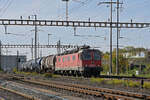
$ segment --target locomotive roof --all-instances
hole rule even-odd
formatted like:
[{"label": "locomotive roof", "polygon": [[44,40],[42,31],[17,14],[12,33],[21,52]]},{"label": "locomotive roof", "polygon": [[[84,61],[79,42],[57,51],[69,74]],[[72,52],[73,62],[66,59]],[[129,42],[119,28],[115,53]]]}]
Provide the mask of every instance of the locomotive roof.
[{"label": "locomotive roof", "polygon": [[90,46],[85,45],[80,47],[79,47],[75,49],[66,51],[60,54],[58,54],[58,56],[63,55],[75,53],[84,51],[85,50],[98,50],[96,49],[90,49]]}]

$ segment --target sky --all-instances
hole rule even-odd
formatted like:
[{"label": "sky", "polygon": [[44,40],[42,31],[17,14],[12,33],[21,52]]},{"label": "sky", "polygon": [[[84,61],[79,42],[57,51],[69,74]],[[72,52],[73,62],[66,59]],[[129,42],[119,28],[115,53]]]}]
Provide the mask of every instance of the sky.
[{"label": "sky", "polygon": [[[0,0],[0,18],[5,19],[20,19],[20,15],[24,19],[28,19],[28,16],[34,15],[36,14],[38,19],[49,20],[65,20],[65,4],[66,3],[61,0]],[[80,45],[85,45],[83,44],[89,45],[92,47],[99,47],[100,50],[104,52],[109,51],[109,28],[77,28],[76,33],[78,35],[84,35],[84,37],[78,37],[74,36],[74,29],[71,27],[38,27],[38,38],[40,44],[48,44],[48,34],[52,34],[50,37],[50,44],[56,44],[58,40],[61,40],[62,45],[63,44]],[[86,21],[90,18],[91,21],[108,21],[108,20],[110,16],[110,9],[109,5],[104,4],[98,5],[99,2],[106,2],[111,0],[70,0],[69,3],[69,20],[78,20],[82,21],[82,20]],[[149,11],[150,7],[150,0],[121,0],[119,1],[124,3],[123,4],[120,9],[120,22],[130,22],[132,18],[133,23],[134,22],[150,22],[150,15]],[[12,33],[14,33],[12,34],[6,34],[5,35],[4,26],[0,26],[0,40],[1,40],[3,44],[31,44],[31,39],[34,38],[34,33],[32,30],[35,28],[31,26],[7,26],[7,32]],[[150,45],[150,29],[148,28],[143,28],[141,29],[121,29],[120,32],[120,37],[124,37],[119,39],[119,44],[121,49],[122,48],[128,46],[150,48],[149,43]],[[6,54],[6,51],[8,51],[7,55],[8,54],[16,54],[17,50],[19,50],[20,54],[27,54],[29,60],[31,57],[31,50],[29,49],[21,49],[17,48],[19,49],[3,49],[3,54]],[[43,56],[56,53],[56,49],[41,49],[38,51],[41,51]],[[116,48],[116,29],[113,29],[113,48]],[[113,21],[116,21],[116,6],[114,3],[113,8]],[[92,37],[88,37],[88,35],[92,35]],[[20,34],[18,35],[13,35],[13,34]],[[99,36],[100,37],[95,37],[95,36]],[[112,0],[115,1],[117,0]]]}]

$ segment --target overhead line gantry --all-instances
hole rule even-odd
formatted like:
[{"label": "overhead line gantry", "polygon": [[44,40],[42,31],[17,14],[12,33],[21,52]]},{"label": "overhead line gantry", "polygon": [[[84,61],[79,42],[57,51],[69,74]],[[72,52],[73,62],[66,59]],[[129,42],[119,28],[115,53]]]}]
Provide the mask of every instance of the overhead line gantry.
[{"label": "overhead line gantry", "polygon": [[[0,25],[12,25],[27,26],[33,26],[37,27],[38,26],[58,26],[62,27],[60,26],[75,27],[73,28],[78,27],[94,27],[109,28],[118,28],[116,29],[125,28],[143,28],[150,27],[150,23],[140,23],[124,22],[118,22],[120,21],[114,22],[106,22],[90,21],[70,21],[66,20],[68,21],[54,20],[39,20],[35,18],[35,20],[29,20],[31,19],[26,20],[22,19],[0,19]],[[37,44],[35,40],[35,52],[36,52]],[[35,57],[35,63],[36,61],[36,56]],[[36,55],[36,53],[34,54]],[[117,47],[118,49],[118,46]]]},{"label": "overhead line gantry", "polygon": [[[25,44],[3,44],[2,43],[1,48],[31,48],[35,47],[35,45]],[[55,45],[37,45],[37,48],[59,48],[57,47],[62,48],[77,48],[81,46],[71,45],[59,45],[61,46]]]},{"label": "overhead line gantry", "polygon": [[143,28],[150,27],[150,23],[140,23],[124,22],[118,22],[120,23],[114,22],[104,22],[88,21],[69,21],[53,20],[28,20],[12,19],[0,19],[0,25],[18,25],[29,26],[33,26],[37,25],[38,26],[61,26],[76,27],[95,27],[110,28],[111,23],[112,24],[112,28],[117,28],[117,23],[118,25],[118,27],[121,28]]}]

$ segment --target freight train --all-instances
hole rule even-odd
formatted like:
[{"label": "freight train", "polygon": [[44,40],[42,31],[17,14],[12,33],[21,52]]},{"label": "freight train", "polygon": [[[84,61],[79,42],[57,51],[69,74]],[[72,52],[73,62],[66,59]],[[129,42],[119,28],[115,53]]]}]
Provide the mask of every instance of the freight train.
[{"label": "freight train", "polygon": [[35,60],[31,60],[24,63],[20,66],[20,69],[23,71],[29,71],[44,72],[49,72],[64,75],[83,76],[87,77],[94,76],[99,76],[101,71],[102,71],[101,61],[101,53],[100,51],[96,49],[92,49],[88,46],[83,46],[69,51],[66,51],[60,54],[54,55],[50,55],[45,57],[39,58],[38,58],[35,63]]}]

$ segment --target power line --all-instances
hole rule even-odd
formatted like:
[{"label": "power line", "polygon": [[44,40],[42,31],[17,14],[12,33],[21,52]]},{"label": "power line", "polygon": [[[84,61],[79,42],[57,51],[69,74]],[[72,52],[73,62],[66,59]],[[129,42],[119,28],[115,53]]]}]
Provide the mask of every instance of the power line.
[{"label": "power line", "polygon": [[[68,11],[66,8],[66,12],[67,10],[69,13],[66,14],[67,15],[69,16],[70,15],[76,10],[76,11],[82,7],[87,5],[88,4],[94,0],[86,0],[84,1],[79,1],[77,2],[81,2],[79,6],[71,8],[72,9],[68,9],[70,10]],[[65,15],[65,14],[63,14],[62,15],[63,18]],[[74,0],[72,1],[76,1],[78,0]],[[67,5],[66,4],[66,6],[67,6]]]},{"label": "power line", "polygon": [[8,8],[9,8],[13,1],[14,0],[9,0],[11,1],[8,0],[8,2],[7,1],[5,6],[4,4],[5,7],[2,12],[0,16],[2,17],[6,12]]}]

